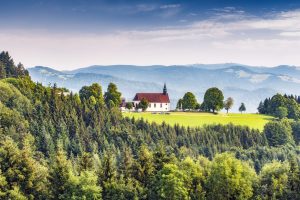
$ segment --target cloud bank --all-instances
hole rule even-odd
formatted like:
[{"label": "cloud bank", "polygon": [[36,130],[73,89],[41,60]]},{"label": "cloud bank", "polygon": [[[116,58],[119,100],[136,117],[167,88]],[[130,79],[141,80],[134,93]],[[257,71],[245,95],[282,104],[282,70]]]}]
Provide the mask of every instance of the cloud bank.
[{"label": "cloud bank", "polygon": [[[182,19],[177,25],[136,29],[114,31],[91,34],[92,33],[66,31],[65,33],[57,33],[50,31],[30,29],[22,30],[11,29],[0,32],[0,42],[2,50],[9,50],[14,57],[23,62],[26,66],[45,65],[61,69],[68,69],[97,64],[107,65],[112,64],[131,64],[142,65],[163,64],[167,65],[176,64],[209,63],[221,63],[232,62],[260,66],[273,66],[284,64],[300,66],[299,50],[300,46],[300,10],[267,13],[263,16],[254,16],[233,7],[224,7],[226,8],[213,10],[211,16],[205,19],[193,21]],[[181,8],[181,4],[170,4],[152,8],[140,5],[139,9],[145,12],[152,9],[168,10],[161,18],[175,14]]]}]

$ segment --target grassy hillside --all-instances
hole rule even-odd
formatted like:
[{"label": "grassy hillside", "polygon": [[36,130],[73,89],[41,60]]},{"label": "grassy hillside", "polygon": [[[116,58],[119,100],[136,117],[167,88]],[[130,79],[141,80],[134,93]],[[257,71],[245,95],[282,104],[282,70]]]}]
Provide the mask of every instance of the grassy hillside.
[{"label": "grassy hillside", "polygon": [[255,114],[237,114],[239,113],[225,114],[221,113],[217,115],[209,113],[201,113],[173,112],[169,114],[154,114],[145,112],[147,113],[123,113],[123,117],[124,116],[139,118],[143,118],[150,122],[154,122],[161,123],[164,121],[169,124],[173,125],[177,123],[178,124],[186,126],[193,126],[191,127],[201,126],[205,124],[227,124],[232,123],[236,125],[246,125],[252,128],[256,128],[262,130],[265,124],[273,118],[267,115]]}]

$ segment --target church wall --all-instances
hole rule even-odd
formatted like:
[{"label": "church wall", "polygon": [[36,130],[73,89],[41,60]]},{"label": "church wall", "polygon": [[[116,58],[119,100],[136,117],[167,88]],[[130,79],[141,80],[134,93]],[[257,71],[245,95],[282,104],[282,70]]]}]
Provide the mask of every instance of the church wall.
[{"label": "church wall", "polygon": [[[166,112],[170,111],[170,103],[162,103],[156,102],[158,103],[151,102],[151,104],[150,102],[146,111],[149,112]],[[135,106],[139,104],[139,101],[135,101],[133,102]]]}]

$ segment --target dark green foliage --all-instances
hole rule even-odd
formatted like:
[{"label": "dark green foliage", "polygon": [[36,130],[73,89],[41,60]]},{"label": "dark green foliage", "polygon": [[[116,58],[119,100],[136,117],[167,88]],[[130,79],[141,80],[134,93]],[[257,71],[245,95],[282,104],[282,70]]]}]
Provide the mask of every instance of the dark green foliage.
[{"label": "dark green foliage", "polygon": [[265,134],[267,139],[270,146],[277,146],[284,145],[288,143],[293,143],[294,141],[292,137],[292,130],[291,126],[288,121],[273,121],[275,122],[270,122],[265,125],[264,130],[264,134]]},{"label": "dark green foliage", "polygon": [[155,178],[155,181],[153,185],[155,193],[155,195],[151,198],[155,199],[176,200],[188,200],[189,198],[187,185],[186,187],[185,183],[188,179],[187,175],[182,170],[178,169],[178,166],[173,164],[166,164],[157,174]]},{"label": "dark green foliage", "polygon": [[196,108],[197,102],[196,98],[194,94],[190,92],[187,92],[183,97],[183,98],[178,101],[177,106],[177,107],[181,109],[182,108],[184,110],[189,109],[187,110],[192,110]]},{"label": "dark green foliage", "polygon": [[288,113],[288,112],[287,108],[283,107],[278,107],[275,112],[275,116],[280,119],[282,119],[286,117],[287,117]]},{"label": "dark green foliage", "polygon": [[119,106],[121,103],[121,94],[118,90],[116,85],[114,83],[110,83],[108,86],[107,91],[104,96],[106,105],[110,107],[115,107],[113,106],[119,107]]},{"label": "dark green foliage", "polygon": [[[195,160],[181,162],[176,158],[190,156],[194,158],[201,154],[211,159],[219,152],[230,151],[243,160],[248,160],[255,163],[255,168],[258,172],[267,161],[279,158],[285,160],[289,158],[282,156],[295,152],[291,149],[283,153],[280,149],[272,151],[265,149],[269,140],[257,130],[252,130],[246,127],[227,125],[213,125],[200,128],[186,128],[177,126],[150,124],[142,120],[123,119],[118,109],[113,108],[109,109],[98,104],[91,104],[89,99],[84,98],[80,99],[78,95],[71,94],[66,96],[60,93],[60,89],[55,87],[46,88],[36,84],[29,84],[27,80],[12,80],[8,81],[21,88],[25,85],[30,85],[32,91],[23,95],[11,84],[3,83],[3,88],[8,88],[6,94],[10,94],[10,90],[15,92],[16,104],[2,105],[2,113],[1,123],[2,133],[20,142],[29,131],[35,139],[34,145],[38,152],[50,163],[46,166],[43,160],[38,160],[40,165],[48,168],[50,173],[45,184],[50,184],[51,191],[45,192],[30,192],[36,199],[45,195],[49,198],[57,199],[83,197],[99,199],[100,198],[109,199],[113,198],[126,199],[159,197],[164,198],[185,198],[190,197],[194,199],[205,198],[208,190],[204,183],[208,175],[204,169],[196,167]],[[11,187],[4,190],[4,195],[29,195],[21,183],[16,187]],[[1,176],[6,179],[5,185],[12,183],[3,169]],[[25,112],[23,108],[17,106],[22,102],[32,108]],[[3,103],[8,100],[3,96]],[[20,108],[14,111],[10,108]],[[297,130],[295,123],[293,130]],[[176,181],[172,182],[173,177]],[[166,177],[162,179],[158,177]]]},{"label": "dark green foliage", "polygon": [[295,199],[299,198],[299,148],[299,121],[275,121],[267,124],[263,133],[245,126],[223,125],[213,125],[195,128],[149,123],[141,119],[123,118],[118,108],[114,106],[118,103],[119,95],[109,95],[118,93],[113,85],[106,96],[108,106],[105,106],[100,85],[85,86],[80,90],[80,94],[66,93],[66,89],[55,87],[45,87],[38,83],[32,82],[29,77],[0,79],[0,199],[217,199],[249,199],[269,198]]},{"label": "dark green foliage", "polygon": [[288,179],[286,197],[287,195],[288,199],[299,199],[300,197],[300,168],[296,157],[293,156],[289,161],[289,172],[287,173]]},{"label": "dark green foliage", "polygon": [[176,105],[176,109],[183,109],[183,100],[181,99],[179,99]]},{"label": "dark green foliage", "polygon": [[95,83],[90,86],[86,86],[82,87],[82,88],[79,92],[80,99],[83,101],[83,100],[88,101],[86,100],[91,100],[93,97],[95,101],[101,104],[102,102],[103,104],[103,97],[102,90],[101,86],[97,83]]},{"label": "dark green foliage", "polygon": [[222,200],[231,199],[250,199],[253,195],[253,187],[257,179],[255,171],[246,163],[244,163],[237,159],[232,156],[232,155],[224,153],[224,154],[216,156],[213,161],[210,174],[208,177],[208,199],[218,199]]},{"label": "dark green foliage", "polygon": [[49,195],[48,190],[48,185],[47,178],[48,174],[47,167],[43,162],[42,158],[38,158],[37,152],[34,152],[31,147],[32,145],[31,141],[30,136],[25,138],[24,137],[22,150],[19,148],[14,141],[9,138],[2,138],[0,145],[0,170],[4,178],[5,176],[6,183],[2,189],[4,194],[1,194],[7,198],[12,197],[11,193],[17,189],[20,196],[25,196],[31,199],[44,199]]},{"label": "dark green foliage", "polygon": [[270,109],[272,113],[275,113],[277,108],[282,107],[286,106],[285,105],[286,98],[285,98],[281,95],[279,94],[274,95],[271,99],[270,105]]},{"label": "dark green foliage", "polygon": [[272,97],[273,98],[268,98],[263,101],[265,102],[260,102],[258,108],[259,113],[272,115],[279,118],[284,117],[282,116],[292,119],[298,120],[300,116],[300,106],[299,108],[300,99],[299,97],[291,95],[290,96],[286,95],[277,94]]},{"label": "dark green foliage", "polygon": [[125,106],[127,108],[125,109],[131,110],[133,107],[133,102],[127,102]]},{"label": "dark green foliage", "polygon": [[9,54],[10,53],[2,51],[0,54],[0,80],[1,78],[16,77],[22,77],[30,75],[28,73],[28,72],[20,62],[16,67],[13,60]]},{"label": "dark green foliage", "polygon": [[214,88],[210,88],[205,92],[203,104],[203,109],[207,111],[211,111],[213,112],[221,110],[223,108],[223,104],[224,98],[222,91],[215,87]]},{"label": "dark green foliage", "polygon": [[300,121],[294,121],[296,122],[292,122],[292,127],[294,140],[298,146],[300,143]]},{"label": "dark green foliage", "polygon": [[246,111],[246,107],[244,103],[241,103],[240,108],[239,106],[239,110],[241,113]]}]

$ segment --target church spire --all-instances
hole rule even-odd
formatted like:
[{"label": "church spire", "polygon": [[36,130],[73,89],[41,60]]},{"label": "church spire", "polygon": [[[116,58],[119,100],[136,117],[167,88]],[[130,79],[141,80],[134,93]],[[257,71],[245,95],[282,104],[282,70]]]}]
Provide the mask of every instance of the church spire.
[{"label": "church spire", "polygon": [[164,83],[163,94],[166,95],[167,94],[167,90],[166,83]]}]

